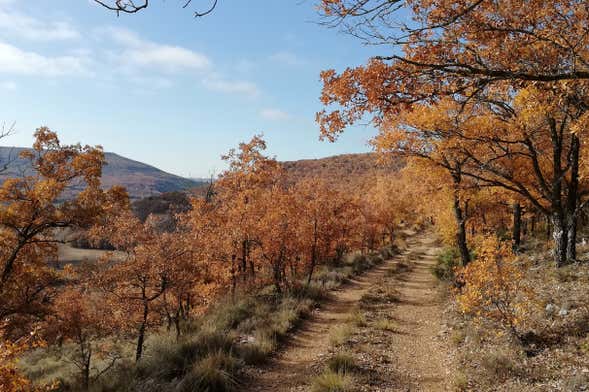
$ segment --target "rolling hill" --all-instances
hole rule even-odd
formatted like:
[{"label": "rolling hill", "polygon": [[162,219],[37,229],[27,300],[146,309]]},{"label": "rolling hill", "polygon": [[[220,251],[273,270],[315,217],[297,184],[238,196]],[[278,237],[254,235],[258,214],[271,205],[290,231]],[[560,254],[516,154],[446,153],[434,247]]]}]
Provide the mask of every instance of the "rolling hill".
[{"label": "rolling hill", "polygon": [[309,159],[281,162],[291,182],[296,182],[305,179],[320,178],[324,180],[329,184],[334,186],[352,189],[373,180],[375,175],[384,175],[398,172],[404,165],[403,160],[397,159],[384,163],[379,162],[375,153],[357,153],[355,154],[345,154],[316,159]]},{"label": "rolling hill", "polygon": [[[169,192],[185,190],[199,186],[200,182],[168,173],[147,164],[129,159],[114,153],[106,152],[105,156],[107,165],[103,168],[102,182],[104,187],[110,187],[114,185],[122,185],[127,189],[132,200]],[[27,160],[19,159],[19,154],[26,148],[10,147],[0,147],[0,164],[3,165],[9,162],[6,171],[0,173],[0,181],[12,177],[30,173],[31,169]]]}]

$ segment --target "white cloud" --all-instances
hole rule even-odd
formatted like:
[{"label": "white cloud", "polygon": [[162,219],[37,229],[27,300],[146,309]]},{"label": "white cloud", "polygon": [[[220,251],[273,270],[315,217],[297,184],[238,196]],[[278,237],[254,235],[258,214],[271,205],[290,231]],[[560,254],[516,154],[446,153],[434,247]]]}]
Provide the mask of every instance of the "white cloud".
[{"label": "white cloud", "polygon": [[303,65],[307,62],[295,54],[291,52],[285,51],[280,51],[271,55],[270,58],[273,61],[287,65],[292,66],[299,66]]},{"label": "white cloud", "polygon": [[104,32],[114,41],[123,47],[119,57],[122,63],[129,66],[134,66],[151,67],[170,72],[182,70],[197,70],[204,71],[211,67],[211,61],[206,55],[183,47],[160,44],[142,39],[135,33],[126,29],[112,28],[107,28]]},{"label": "white cloud", "polygon": [[80,38],[80,33],[71,25],[67,22],[63,21],[43,21],[21,13],[7,9],[6,5],[12,3],[4,0],[0,0],[0,28],[0,32],[6,33],[22,39],[37,41],[45,41],[68,40]]},{"label": "white cloud", "polygon": [[34,52],[26,51],[4,42],[0,41],[0,73],[32,75],[55,76],[66,76],[86,74],[92,73],[87,69],[88,59],[84,57],[71,55],[50,57]]},{"label": "white cloud", "polygon": [[260,111],[260,116],[265,119],[273,121],[284,121],[292,118],[292,116],[288,113],[284,111],[278,109],[272,108],[266,108]]},{"label": "white cloud", "polygon": [[14,91],[17,89],[17,85],[15,82],[11,81],[1,81],[0,84],[0,90],[7,91]]},{"label": "white cloud", "polygon": [[251,97],[256,97],[260,95],[260,91],[256,84],[248,81],[238,80],[228,80],[218,75],[214,75],[206,78],[203,81],[204,86],[210,90],[225,93],[243,95]]},{"label": "white cloud", "polygon": [[154,76],[154,77],[132,76],[129,80],[147,90],[157,90],[170,88],[174,86],[174,83],[170,80],[166,78]]}]

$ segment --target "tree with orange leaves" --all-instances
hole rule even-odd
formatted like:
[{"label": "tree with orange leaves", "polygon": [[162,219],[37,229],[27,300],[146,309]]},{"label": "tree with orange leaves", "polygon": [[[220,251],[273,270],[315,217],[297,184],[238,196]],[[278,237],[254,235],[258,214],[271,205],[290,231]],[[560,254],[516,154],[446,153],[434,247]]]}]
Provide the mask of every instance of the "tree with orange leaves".
[{"label": "tree with orange leaves", "polygon": [[112,262],[110,255],[105,256],[102,265],[98,267],[94,277],[98,286],[106,296],[113,309],[113,315],[119,322],[122,331],[135,332],[136,339],[136,362],[142,358],[147,328],[152,325],[161,323],[161,310],[163,296],[175,282],[175,278],[183,272],[177,268],[189,253],[183,242],[173,235],[159,232],[153,221],[149,218],[144,224],[128,210],[122,212],[104,224],[93,229],[93,236],[99,239],[107,238],[114,247],[125,254],[124,261]]},{"label": "tree with orange leaves", "polygon": [[586,33],[589,28],[589,14],[584,0],[514,0],[318,0],[327,25],[337,26],[370,44],[377,45],[392,51],[372,59],[364,66],[349,68],[340,73],[330,69],[321,73],[324,84],[322,99],[325,105],[336,104],[342,107],[319,113],[318,117],[323,137],[333,138],[348,125],[361,119],[366,114],[373,116],[377,126],[384,117],[406,109],[417,103],[429,104],[447,96],[462,102],[476,100],[491,105],[496,111],[510,112],[510,90],[529,86],[534,83],[548,85],[560,81],[582,86],[589,78],[589,38]]},{"label": "tree with orange leaves", "polygon": [[[73,343],[74,349],[68,354],[69,360],[79,369],[81,384],[85,390],[114,366],[121,356],[113,347],[117,329],[116,319],[112,317],[112,310],[101,294],[93,289],[90,282],[78,281],[76,285],[62,290],[54,300],[52,313],[48,319],[43,334],[49,343]],[[107,364],[102,368],[96,368],[95,363],[96,358],[106,360]],[[82,274],[77,274],[76,279],[83,278]]]},{"label": "tree with orange leaves", "polygon": [[[7,179],[0,188],[0,318],[9,322],[7,332],[15,336],[26,333],[27,323],[43,318],[49,310],[48,306],[55,292],[54,283],[60,279],[58,272],[49,266],[48,262],[57,258],[55,231],[62,228],[88,226],[104,213],[103,204],[109,200],[113,202],[125,196],[118,188],[105,192],[100,187],[100,178],[104,157],[101,148],[77,145],[69,146],[62,145],[54,132],[43,126],[35,134],[36,140],[32,150],[25,150],[20,156],[30,161],[33,170],[19,177]],[[80,192],[66,199],[73,185],[83,188]]]}]

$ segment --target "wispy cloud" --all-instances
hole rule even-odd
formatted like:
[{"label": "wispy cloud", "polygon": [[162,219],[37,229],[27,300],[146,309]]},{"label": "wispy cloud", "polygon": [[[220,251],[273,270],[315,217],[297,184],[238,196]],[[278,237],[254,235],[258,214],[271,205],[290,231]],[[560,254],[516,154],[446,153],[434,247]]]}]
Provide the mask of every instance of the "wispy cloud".
[{"label": "wispy cloud", "polygon": [[291,119],[292,117],[289,113],[279,109],[273,108],[265,108],[260,111],[260,116],[265,119],[267,120],[276,121],[283,121]]},{"label": "wispy cloud", "polygon": [[83,56],[68,55],[62,56],[46,56],[36,52],[26,51],[10,44],[0,41],[0,73],[30,75],[55,76],[88,75],[92,73],[88,68],[89,59]]},{"label": "wispy cloud", "polygon": [[290,66],[301,66],[306,64],[305,60],[299,56],[291,52],[287,51],[280,51],[275,53],[270,56],[270,60],[283,64]]},{"label": "wispy cloud", "polygon": [[14,36],[20,39],[24,39],[34,41],[45,41],[70,40],[80,38],[80,33],[68,21],[52,21],[48,22],[39,20],[35,18],[21,13],[15,10],[11,10],[12,1],[0,0],[0,32]]},{"label": "wispy cloud", "polygon": [[0,81],[0,90],[7,91],[14,91],[17,89],[17,85],[15,82],[11,81]]},{"label": "wispy cloud", "polygon": [[204,71],[210,68],[212,63],[210,59],[205,54],[182,47],[157,43],[143,39],[130,30],[117,28],[106,28],[105,32],[111,40],[117,43],[123,48],[119,54],[119,58],[122,63],[126,65],[148,67],[155,68],[163,71],[170,72],[190,70]]},{"label": "wispy cloud", "polygon": [[205,78],[203,81],[203,85],[208,89],[214,91],[231,94],[243,95],[254,98],[260,95],[260,90],[256,84],[252,82],[241,80],[234,80],[226,79],[219,75],[213,75]]}]

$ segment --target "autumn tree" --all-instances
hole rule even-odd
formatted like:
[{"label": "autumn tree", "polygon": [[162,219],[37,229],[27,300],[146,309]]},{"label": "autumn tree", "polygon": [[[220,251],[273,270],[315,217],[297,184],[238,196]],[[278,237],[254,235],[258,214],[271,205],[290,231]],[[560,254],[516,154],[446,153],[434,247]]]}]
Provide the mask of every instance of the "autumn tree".
[{"label": "autumn tree", "polygon": [[429,170],[433,167],[440,170],[438,174],[446,178],[451,185],[452,203],[456,226],[456,244],[460,253],[462,264],[466,265],[470,260],[470,254],[467,242],[466,224],[467,216],[466,216],[468,200],[464,197],[466,188],[474,186],[463,174],[470,158],[464,154],[460,154],[457,149],[457,139],[449,136],[457,125],[451,114],[453,102],[445,101],[435,106],[425,106],[401,113],[383,124],[380,133],[371,141],[379,153],[383,154],[392,153],[410,159],[419,159],[430,165],[430,169],[426,166],[424,170]]},{"label": "autumn tree", "polygon": [[230,150],[223,158],[229,165],[228,169],[220,175],[219,180],[215,183],[216,202],[221,210],[219,212],[227,223],[229,230],[225,233],[231,235],[232,249],[229,258],[237,258],[237,274],[242,276],[244,282],[249,276],[250,280],[255,279],[255,260],[251,257],[252,249],[260,244],[259,234],[261,217],[270,204],[265,204],[266,199],[262,200],[262,195],[282,180],[282,169],[275,159],[264,155],[266,144],[261,135],[256,135],[247,143],[240,143],[239,148]]},{"label": "autumn tree", "polygon": [[500,0],[320,0],[319,4],[328,25],[338,26],[368,43],[378,45],[391,51],[368,61],[367,65],[348,69],[338,74],[333,69],[322,73],[324,84],[322,99],[325,104],[339,104],[343,108],[319,113],[318,117],[324,137],[332,138],[346,126],[357,121],[369,113],[377,122],[390,112],[397,112],[418,103],[430,103],[442,97],[451,97],[460,101],[475,99],[494,105],[497,110],[508,110],[510,88],[521,88],[534,83],[549,84],[556,81],[568,81],[575,84],[589,78],[588,12],[584,1]]},{"label": "autumn tree", "polygon": [[118,318],[122,330],[136,333],[136,362],[141,359],[148,326],[161,323],[161,313],[159,312],[164,294],[172,285],[182,259],[188,252],[182,241],[158,231],[153,221],[149,219],[143,223],[129,211],[125,209],[101,225],[94,228],[92,234],[97,239],[107,238],[117,250],[124,254],[124,260],[117,262],[112,262],[110,253],[105,256],[102,264],[97,268],[94,279],[101,290],[105,294],[113,309],[113,317]]},{"label": "autumn tree", "polygon": [[[435,105],[416,105],[412,111],[403,113],[386,122],[375,142],[378,148],[394,152],[408,154],[446,166],[444,161],[436,160],[444,147],[446,155],[463,163],[460,167],[460,175],[481,187],[498,187],[510,192],[520,201],[524,200],[551,220],[553,228],[555,261],[558,266],[577,258],[575,253],[577,217],[586,199],[587,186],[580,175],[582,150],[579,138],[585,128],[586,117],[581,94],[572,103],[567,99],[573,96],[572,92],[562,93],[561,89],[569,89],[565,86],[554,86],[549,90],[531,87],[518,91],[512,103],[512,112],[508,117],[494,112],[484,105],[462,105],[452,100],[446,99]],[[517,219],[514,228],[520,224]]]},{"label": "autumn tree", "polygon": [[[113,346],[117,328],[116,320],[112,316],[111,309],[106,302],[104,297],[92,290],[92,285],[87,282],[78,282],[74,287],[69,287],[59,293],[53,304],[53,309],[43,333],[48,342],[60,344],[69,343],[73,344],[73,350],[67,354],[68,360],[79,369],[81,384],[84,389],[88,389],[91,383],[97,380],[114,366],[121,356]],[[107,362],[102,368],[98,368],[95,364],[97,358]]]},{"label": "autumn tree", "polygon": [[[69,227],[84,227],[91,224],[104,213],[103,204],[108,200],[115,200],[123,195],[119,188],[105,192],[100,187],[100,178],[104,157],[101,148],[77,145],[67,146],[61,144],[55,133],[44,127],[35,132],[36,140],[32,149],[23,151],[21,157],[30,162],[31,170],[18,177],[6,179],[0,188],[0,318],[8,320],[11,326],[9,332],[16,335],[26,333],[26,324],[43,318],[49,310],[49,305],[55,293],[55,284],[60,278],[58,272],[49,263],[57,259],[56,246],[56,230]],[[81,189],[78,193],[71,188]]]}]

